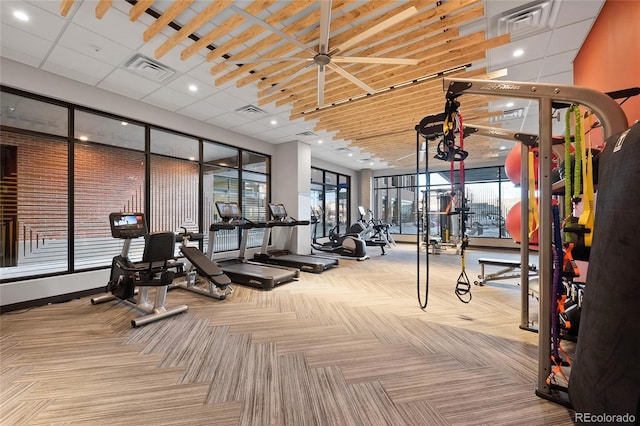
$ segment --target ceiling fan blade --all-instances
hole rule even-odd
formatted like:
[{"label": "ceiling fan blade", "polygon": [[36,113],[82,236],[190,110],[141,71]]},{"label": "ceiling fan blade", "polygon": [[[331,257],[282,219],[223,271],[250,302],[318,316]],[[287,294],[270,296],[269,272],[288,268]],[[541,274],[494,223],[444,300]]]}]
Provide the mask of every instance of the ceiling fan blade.
[{"label": "ceiling fan blade", "polygon": [[319,38],[319,43],[318,52],[321,54],[328,54],[328,47],[330,30],[331,14],[331,7],[332,3],[331,0],[322,0],[320,3],[320,15]]},{"label": "ceiling fan blade", "polygon": [[231,4],[230,9],[236,13],[240,15],[249,21],[266,29],[286,40],[294,44],[300,48],[309,52],[315,55],[317,52],[300,42],[295,38],[285,33],[269,24],[250,14],[241,8]]},{"label": "ceiling fan blade", "polygon": [[323,105],[324,101],[324,97],[325,77],[325,66],[323,65],[319,65],[318,68],[318,82],[317,105],[319,106]]},{"label": "ceiling fan blade", "polygon": [[242,60],[228,60],[224,63],[233,64],[239,64],[260,63],[265,62],[269,63],[280,62],[308,62],[313,60],[313,58],[291,57],[281,57],[279,58],[260,58],[250,59],[250,58]]},{"label": "ceiling fan blade", "polygon": [[312,62],[299,70],[289,76],[277,84],[268,89],[266,92],[269,95],[274,94],[291,81],[301,75],[308,71],[311,66],[316,64]]},{"label": "ceiling fan blade", "polygon": [[403,11],[359,34],[355,37],[342,43],[331,51],[331,56],[339,52],[346,50],[352,46],[394,25],[418,13],[415,6],[413,6]]},{"label": "ceiling fan blade", "polygon": [[366,91],[367,93],[372,94],[376,93],[376,90],[369,86],[365,83],[353,75],[342,68],[332,63],[327,64],[327,66],[348,80],[352,82]]},{"label": "ceiling fan blade", "polygon": [[354,63],[377,64],[387,64],[410,65],[417,65],[420,61],[417,59],[389,58],[375,57],[351,57],[333,56],[331,59],[332,62],[341,63]]}]

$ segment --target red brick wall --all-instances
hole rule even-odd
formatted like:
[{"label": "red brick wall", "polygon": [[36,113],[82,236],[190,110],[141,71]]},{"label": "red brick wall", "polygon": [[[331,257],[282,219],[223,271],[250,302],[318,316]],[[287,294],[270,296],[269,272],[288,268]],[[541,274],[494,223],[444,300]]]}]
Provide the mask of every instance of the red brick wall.
[{"label": "red brick wall", "polygon": [[74,153],[75,217],[75,235],[77,239],[93,237],[110,237],[110,229],[108,217],[111,212],[144,212],[144,195],[145,157],[144,153],[124,150],[112,147],[92,144],[76,144]]},{"label": "red brick wall", "polygon": [[1,131],[1,144],[17,146],[17,186],[19,233],[20,240],[32,238],[39,240],[66,238],[67,232],[67,158],[68,154],[66,141],[35,137],[3,131]]},{"label": "red brick wall", "polygon": [[198,231],[198,202],[199,196],[198,192],[199,168],[197,163],[157,156],[153,156],[151,162],[151,206],[150,231],[178,231],[182,225],[193,231]]}]

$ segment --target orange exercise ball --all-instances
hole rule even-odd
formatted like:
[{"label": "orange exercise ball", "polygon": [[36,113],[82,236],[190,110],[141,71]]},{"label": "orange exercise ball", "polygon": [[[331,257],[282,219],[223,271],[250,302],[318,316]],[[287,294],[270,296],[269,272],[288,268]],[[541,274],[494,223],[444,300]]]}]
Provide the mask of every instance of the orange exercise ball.
[{"label": "orange exercise ball", "polygon": [[[518,143],[511,149],[505,160],[505,171],[507,176],[511,182],[515,185],[519,185],[521,182],[521,150],[522,144]],[[539,162],[537,154],[535,155],[534,160],[534,174],[536,183],[538,180],[538,166]]]},{"label": "orange exercise ball", "polygon": [[[516,243],[521,243],[521,203],[517,202],[509,211],[507,214],[505,222],[505,226],[511,237]],[[530,247],[537,249],[539,242],[538,230],[537,229],[529,239]]]}]

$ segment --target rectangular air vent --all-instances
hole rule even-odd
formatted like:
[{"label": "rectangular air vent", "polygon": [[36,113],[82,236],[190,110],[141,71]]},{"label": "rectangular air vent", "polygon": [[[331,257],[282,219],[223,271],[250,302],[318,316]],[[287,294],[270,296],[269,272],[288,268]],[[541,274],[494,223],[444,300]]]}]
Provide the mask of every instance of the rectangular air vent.
[{"label": "rectangular air vent", "polygon": [[159,82],[164,81],[176,73],[175,71],[167,66],[160,63],[152,59],[140,54],[138,54],[129,59],[125,64],[125,69],[132,72],[154,81]]},{"label": "rectangular air vent", "polygon": [[266,111],[263,110],[256,106],[252,105],[246,105],[244,106],[239,108],[235,110],[237,112],[242,114],[253,115],[259,115],[266,114]]},{"label": "rectangular air vent", "polygon": [[306,131],[302,132],[295,135],[299,138],[305,139],[314,138],[318,138],[318,135],[310,131]]},{"label": "rectangular air vent", "polygon": [[336,148],[334,151],[341,153],[348,153],[352,152],[352,150],[346,147],[338,147],[340,148]]},{"label": "rectangular air vent", "polygon": [[513,119],[523,118],[525,114],[525,108],[518,108],[509,110],[504,110],[502,115],[490,117],[490,122],[492,123],[501,122]]},{"label": "rectangular air vent", "polygon": [[512,41],[526,37],[552,28],[559,10],[560,0],[540,0],[503,12],[498,18],[497,25],[500,35],[510,33]]}]

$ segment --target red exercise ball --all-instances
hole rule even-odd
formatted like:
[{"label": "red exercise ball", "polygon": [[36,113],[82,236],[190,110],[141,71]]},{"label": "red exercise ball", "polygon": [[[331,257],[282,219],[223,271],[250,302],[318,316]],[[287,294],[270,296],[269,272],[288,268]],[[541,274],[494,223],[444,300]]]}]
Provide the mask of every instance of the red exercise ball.
[{"label": "red exercise ball", "polygon": [[[511,149],[505,160],[505,171],[507,176],[514,185],[519,185],[521,182],[521,148],[522,144],[518,143]],[[535,181],[538,182],[538,166],[539,162],[537,154],[535,155],[534,160],[534,171]]]},{"label": "red exercise ball", "polygon": [[[506,218],[505,223],[506,228],[513,240],[517,243],[521,243],[521,204],[522,203],[518,202],[511,208],[507,214]],[[538,230],[537,229],[529,240],[530,247],[533,246],[538,246],[539,242]]]}]

